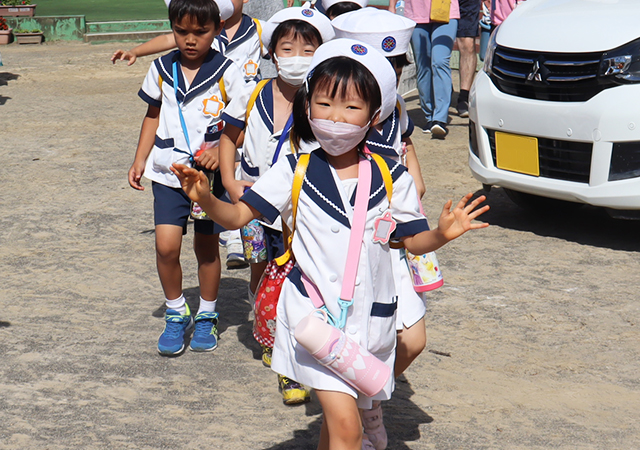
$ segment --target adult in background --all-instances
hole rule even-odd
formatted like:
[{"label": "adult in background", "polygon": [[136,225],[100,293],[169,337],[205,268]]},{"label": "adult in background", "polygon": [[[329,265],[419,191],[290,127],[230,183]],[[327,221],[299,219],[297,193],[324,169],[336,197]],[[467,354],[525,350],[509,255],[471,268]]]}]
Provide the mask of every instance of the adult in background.
[{"label": "adult in background", "polygon": [[[417,72],[417,83],[421,106],[427,122],[422,132],[432,134],[433,138],[444,139],[447,134],[448,110],[451,102],[452,82],[450,64],[450,58],[455,40],[460,13],[458,0],[405,0],[404,15],[418,24],[413,32],[411,41]],[[395,3],[391,0],[389,10],[395,13]],[[448,5],[448,14],[445,13]]]},{"label": "adult in background", "polygon": [[469,91],[473,81],[477,65],[477,60],[475,46],[475,40],[478,35],[479,29],[479,16],[481,4],[481,0],[459,0],[460,16],[457,32],[457,43],[460,55],[459,66],[460,89],[456,109],[460,117],[469,117],[468,106]]}]

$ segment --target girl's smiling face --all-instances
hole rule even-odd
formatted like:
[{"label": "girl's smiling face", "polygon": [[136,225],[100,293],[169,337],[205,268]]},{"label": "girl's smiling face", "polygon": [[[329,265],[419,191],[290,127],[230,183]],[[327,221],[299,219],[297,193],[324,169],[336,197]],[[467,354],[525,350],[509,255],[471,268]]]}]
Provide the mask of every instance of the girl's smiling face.
[{"label": "girl's smiling face", "polygon": [[[340,95],[342,90],[340,85],[335,89],[331,86],[326,85],[315,89],[311,97],[309,110],[310,112],[310,119],[323,119],[335,122],[343,122],[364,127],[370,122],[371,116],[369,103],[362,98],[357,91],[353,83],[349,83],[344,91],[344,95]],[[372,126],[376,123],[372,120]]]},{"label": "girl's smiling face", "polygon": [[286,36],[280,38],[275,47],[275,54],[277,58],[282,58],[299,56],[306,57],[312,57],[319,44],[313,44],[305,41],[301,35],[294,37],[294,33],[290,33]]}]

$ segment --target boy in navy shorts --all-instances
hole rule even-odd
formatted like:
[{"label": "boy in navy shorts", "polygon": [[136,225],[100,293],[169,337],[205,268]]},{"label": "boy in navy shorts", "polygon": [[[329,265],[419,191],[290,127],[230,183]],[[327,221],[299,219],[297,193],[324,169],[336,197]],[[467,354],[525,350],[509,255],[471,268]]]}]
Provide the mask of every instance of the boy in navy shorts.
[{"label": "boy in navy shorts", "polygon": [[211,48],[212,40],[222,31],[218,5],[210,0],[172,0],[169,9],[169,17],[178,49],[154,61],[138,95],[148,104],[134,161],[128,175],[130,184],[134,189],[145,190],[140,182],[143,175],[153,182],[157,269],[166,300],[165,328],[158,341],[158,350],[161,355],[171,356],[181,353],[185,347],[185,334],[196,324],[189,348],[194,351],[213,351],[217,346],[218,336],[217,329],[218,315],[215,311],[221,272],[218,245],[218,233],[224,229],[210,220],[194,220],[194,250],[197,258],[200,287],[200,300],[198,312],[193,318],[182,291],[181,246],[191,209],[191,202],[181,188],[180,182],[169,169],[174,162],[199,166],[215,172],[218,165],[218,144],[225,122],[243,127],[248,98],[254,87],[254,82],[245,83],[241,70],[229,59]]}]

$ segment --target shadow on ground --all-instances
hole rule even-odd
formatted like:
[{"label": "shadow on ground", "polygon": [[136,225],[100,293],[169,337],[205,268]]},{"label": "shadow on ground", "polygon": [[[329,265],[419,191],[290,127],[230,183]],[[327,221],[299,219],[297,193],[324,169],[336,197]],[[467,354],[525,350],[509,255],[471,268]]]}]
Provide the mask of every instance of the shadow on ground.
[{"label": "shadow on ground", "polygon": [[640,231],[640,221],[616,219],[609,216],[605,209],[586,205],[578,208],[568,208],[564,210],[535,210],[522,208],[511,201],[502,188],[492,188],[489,193],[482,190],[476,191],[475,196],[486,195],[491,209],[482,216],[482,220],[494,226],[533,233],[540,236],[553,237],[580,244],[626,251],[640,252],[640,241],[636,238]]},{"label": "shadow on ground", "polygon": [[[409,450],[407,442],[420,440],[420,425],[433,422],[433,418],[427,414],[411,401],[410,397],[415,393],[404,376],[400,376],[396,382],[396,387],[391,400],[383,403],[384,422],[388,433],[388,448],[396,450]],[[286,441],[264,450],[316,450],[322,422],[322,416],[320,415],[304,430],[296,430],[292,439]],[[316,396],[312,396],[312,402],[307,404],[306,415],[316,415],[322,413]]]}]

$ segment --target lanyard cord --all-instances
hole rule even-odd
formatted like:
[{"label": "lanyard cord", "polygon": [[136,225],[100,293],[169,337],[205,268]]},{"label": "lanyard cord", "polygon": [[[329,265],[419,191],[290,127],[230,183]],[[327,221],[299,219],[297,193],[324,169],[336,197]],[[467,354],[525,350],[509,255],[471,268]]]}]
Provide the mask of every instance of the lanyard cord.
[{"label": "lanyard cord", "polygon": [[191,148],[189,136],[184,117],[182,111],[182,105],[178,98],[178,78],[177,61],[174,61],[172,66],[173,76],[173,82],[174,92],[176,99],[180,121],[184,136],[187,144],[188,152],[175,148],[174,147],[174,151],[181,153],[187,154],[189,156],[189,160],[193,165],[194,161],[194,157]]},{"label": "lanyard cord", "polygon": [[293,124],[293,114],[291,114],[288,119],[284,128],[281,135],[272,160],[272,165],[274,165],[277,161],[282,147],[285,141],[288,137]]}]

